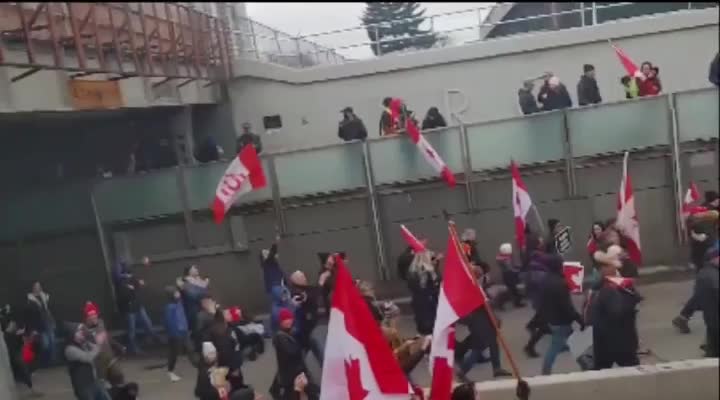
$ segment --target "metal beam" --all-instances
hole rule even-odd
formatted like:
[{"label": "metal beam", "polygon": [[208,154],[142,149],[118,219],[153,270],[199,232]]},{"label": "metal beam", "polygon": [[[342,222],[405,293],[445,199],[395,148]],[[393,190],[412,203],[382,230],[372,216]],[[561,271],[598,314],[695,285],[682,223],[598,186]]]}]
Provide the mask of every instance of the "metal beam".
[{"label": "metal beam", "polygon": [[27,56],[29,63],[35,63],[35,57],[34,48],[32,40],[28,23],[25,17],[24,12],[22,5],[23,3],[18,2],[16,5],[24,36]]},{"label": "metal beam", "polygon": [[[87,62],[83,44],[82,44],[80,32],[74,13],[73,4],[75,3],[67,2],[66,3],[69,14],[69,20],[71,28],[73,35],[76,52],[76,57],[78,61],[78,65],[82,68],[87,68]],[[88,12],[88,17],[90,14]]]},{"label": "metal beam", "polygon": [[35,68],[30,68],[30,69],[11,78],[9,82],[13,83],[17,82],[38,72],[42,69],[38,67],[33,67]]},{"label": "metal beam", "polygon": [[371,221],[369,221],[373,229],[373,234],[375,241],[376,255],[378,267],[378,277],[382,280],[386,280],[390,278],[385,259],[386,253],[384,242],[384,237],[382,233],[382,225],[379,214],[378,207],[377,194],[375,190],[374,175],[371,158],[371,153],[369,149],[369,145],[367,141],[362,141],[363,161],[365,173],[365,178],[369,203],[371,210]]}]

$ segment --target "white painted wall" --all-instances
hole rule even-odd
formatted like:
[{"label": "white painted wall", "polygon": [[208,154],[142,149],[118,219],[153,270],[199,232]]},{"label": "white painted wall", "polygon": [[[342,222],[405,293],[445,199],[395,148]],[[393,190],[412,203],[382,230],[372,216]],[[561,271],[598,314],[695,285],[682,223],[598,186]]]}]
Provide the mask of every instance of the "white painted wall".
[{"label": "white painted wall", "polygon": [[613,22],[596,26],[502,38],[471,45],[384,57],[374,60],[299,70],[249,61],[236,62],[236,78],[230,86],[236,131],[240,132],[240,125],[247,121],[252,123],[257,133],[262,133],[262,116],[280,114],[283,120],[283,129],[279,134],[263,137],[265,148],[269,151],[291,150],[338,142],[337,125],[342,107],[352,106],[365,123],[371,136],[377,136],[382,97],[399,95],[421,118],[429,107],[438,105],[448,120],[449,114],[444,103],[445,89],[460,89],[468,96],[469,107],[463,117],[468,122],[472,122],[520,115],[517,103],[517,90],[524,79],[538,76],[545,70],[552,70],[563,80],[576,103],[576,85],[584,63],[595,64],[602,97],[606,101],[624,100],[624,93],[618,79],[625,73],[607,40],[612,39],[639,63],[647,59],[660,67],[660,76],[666,92],[706,87],[710,85],[707,79],[709,64],[718,50],[718,9],[680,12]]}]

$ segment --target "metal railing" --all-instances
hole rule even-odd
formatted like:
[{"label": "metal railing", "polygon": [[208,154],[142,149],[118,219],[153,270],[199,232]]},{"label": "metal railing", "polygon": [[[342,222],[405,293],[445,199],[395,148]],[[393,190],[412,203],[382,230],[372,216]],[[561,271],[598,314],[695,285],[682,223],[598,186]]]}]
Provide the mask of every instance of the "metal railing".
[{"label": "metal railing", "polygon": [[[243,44],[234,48],[234,57],[241,59],[253,59],[296,67],[305,67],[342,63],[356,59],[366,59],[398,52],[386,51],[387,47],[397,42],[411,42],[426,37],[435,36],[439,38],[432,47],[451,47],[490,39],[495,36],[507,36],[537,31],[558,30],[599,24],[623,18],[682,10],[709,7],[713,3],[681,3],[688,5],[679,8],[676,2],[671,6],[642,10],[638,8],[646,4],[629,2],[613,3],[547,3],[548,12],[512,19],[502,19],[516,3],[496,3],[491,5],[424,16],[420,27],[428,33],[404,37],[383,37],[381,31],[396,24],[404,23],[418,19],[402,19],[303,35],[293,36],[248,19],[244,28],[232,30],[238,42]],[[421,50],[409,45],[406,51]],[[370,40],[370,33],[378,39]],[[505,31],[493,33],[497,28]]]}]

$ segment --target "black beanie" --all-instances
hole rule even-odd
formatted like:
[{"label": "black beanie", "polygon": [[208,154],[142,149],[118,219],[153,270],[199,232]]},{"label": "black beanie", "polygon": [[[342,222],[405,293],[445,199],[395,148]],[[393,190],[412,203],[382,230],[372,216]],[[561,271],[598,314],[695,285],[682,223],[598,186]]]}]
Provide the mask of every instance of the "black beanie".
[{"label": "black beanie", "polygon": [[590,71],[592,71],[596,68],[593,65],[589,64],[584,64],[583,67],[583,72],[586,73]]}]

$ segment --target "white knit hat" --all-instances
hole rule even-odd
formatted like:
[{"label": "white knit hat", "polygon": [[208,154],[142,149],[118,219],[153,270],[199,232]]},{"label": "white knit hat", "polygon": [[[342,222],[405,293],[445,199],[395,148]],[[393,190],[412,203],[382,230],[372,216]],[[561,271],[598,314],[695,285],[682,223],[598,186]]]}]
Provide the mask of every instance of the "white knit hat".
[{"label": "white knit hat", "polygon": [[508,243],[502,243],[499,249],[501,255],[511,255],[512,253],[512,244]]},{"label": "white knit hat", "polygon": [[203,356],[207,357],[211,355],[216,355],[217,351],[215,347],[212,342],[203,342],[202,345],[202,352]]},{"label": "white knit hat", "polygon": [[559,85],[560,83],[560,79],[556,76],[552,76],[548,81],[549,86],[554,87]]}]

